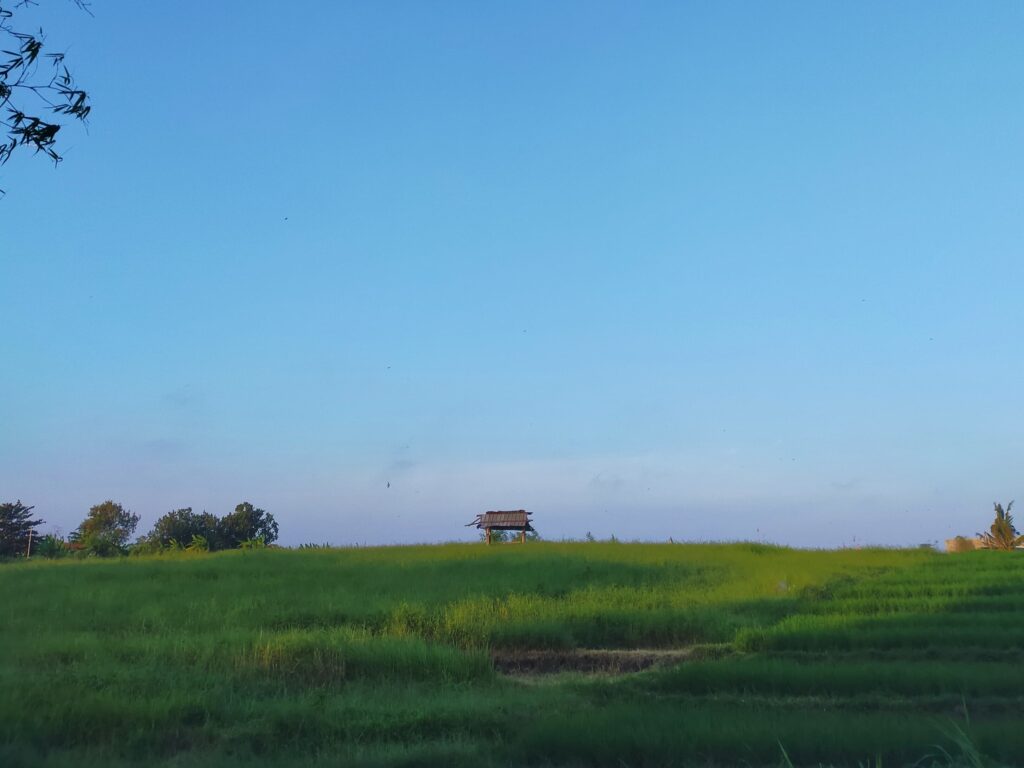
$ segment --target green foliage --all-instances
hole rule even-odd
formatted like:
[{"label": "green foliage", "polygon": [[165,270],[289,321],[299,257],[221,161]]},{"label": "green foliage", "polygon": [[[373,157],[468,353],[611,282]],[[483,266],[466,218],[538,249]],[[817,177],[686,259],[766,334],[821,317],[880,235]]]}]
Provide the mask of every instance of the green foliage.
[{"label": "green foliage", "polygon": [[[959,724],[955,721],[950,721],[948,725],[942,729],[950,745],[950,749],[943,745],[935,745],[938,753],[935,757],[934,764],[943,768],[996,768],[999,764],[985,756],[976,745],[970,734]],[[963,708],[966,714],[966,704]]]},{"label": "green foliage", "polygon": [[[313,553],[271,548],[252,556],[244,553],[36,563],[6,568],[0,579],[0,604],[32,607],[5,613],[0,642],[0,763],[16,765],[376,765],[764,766],[778,764],[781,742],[793,766],[901,765],[942,766],[965,764],[983,754],[994,764],[1017,764],[1024,745],[1018,714],[1024,682],[1024,559],[977,552],[951,558],[924,550],[803,551],[762,545],[670,545],[540,542],[526,547],[441,546],[331,549]],[[620,678],[566,674],[528,683],[495,674],[488,654],[582,648],[690,648],[691,661]],[[936,728],[952,714],[964,736]],[[959,715],[968,705],[973,716],[969,725]]]},{"label": "green foliage", "polygon": [[[20,147],[25,147],[58,163],[62,159],[57,150],[57,136],[67,117],[85,123],[91,110],[86,92],[77,87],[64,61],[64,52],[45,53],[45,37],[41,29],[34,27],[28,18],[22,18],[20,14],[36,3],[23,0],[0,0],[0,48],[4,57],[0,60],[0,105],[4,110],[4,118],[0,123],[7,134],[6,141],[0,141],[0,166]],[[87,0],[75,0],[76,5],[84,9],[88,6]]]},{"label": "green foliage", "polygon": [[218,528],[218,537],[219,545],[225,548],[239,547],[244,542],[249,542],[259,539],[265,544],[270,544],[277,540],[279,531],[278,526],[272,515],[261,509],[254,507],[250,502],[244,502],[237,505],[233,513],[228,514],[219,521]]},{"label": "green foliage", "polygon": [[165,513],[156,522],[146,539],[159,548],[170,548],[173,542],[191,542],[197,537],[205,542],[207,549],[219,549],[219,521],[215,515],[205,512],[195,514],[191,508],[182,508]]},{"label": "green foliage", "polygon": [[143,536],[128,548],[128,554],[134,557],[157,555],[162,554],[166,549],[158,540],[154,540],[147,536]]},{"label": "green foliage", "polygon": [[66,541],[55,535],[49,534],[39,538],[33,542],[32,555],[50,559],[54,559],[67,556],[70,552]]},{"label": "green foliage", "polygon": [[84,551],[95,556],[108,557],[127,553],[129,540],[136,528],[140,518],[112,500],[92,506],[86,518],[71,536],[72,541],[80,545]]},{"label": "green foliage", "polygon": [[20,500],[0,504],[0,557],[21,557],[26,555],[30,536],[37,537],[36,528],[41,525],[44,521],[40,519],[33,519],[31,513],[33,507],[25,505]]},{"label": "green foliage", "polygon": [[185,554],[200,554],[212,551],[208,540],[202,535],[193,534],[187,543],[174,538],[167,539],[162,545],[159,540],[148,536],[141,539],[131,547],[129,553],[133,556],[151,556]]},{"label": "green foliage", "polygon": [[1024,545],[1024,535],[1020,535],[1014,525],[1013,519],[1010,513],[1014,502],[1012,500],[1004,510],[1001,504],[994,503],[995,518],[988,532],[978,534],[983,543],[984,548],[1008,551]]},{"label": "green foliage", "polygon": [[149,534],[136,543],[132,550],[134,554],[151,554],[172,553],[178,551],[205,552],[231,548],[251,549],[263,547],[277,539],[278,526],[272,515],[245,501],[236,507],[234,512],[220,519],[208,512],[196,513],[190,508],[175,509],[159,517]]}]

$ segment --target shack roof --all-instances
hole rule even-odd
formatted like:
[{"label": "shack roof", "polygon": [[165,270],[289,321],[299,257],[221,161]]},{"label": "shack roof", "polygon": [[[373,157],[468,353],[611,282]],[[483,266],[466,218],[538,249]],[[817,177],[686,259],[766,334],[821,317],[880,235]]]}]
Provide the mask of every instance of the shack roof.
[{"label": "shack roof", "polygon": [[477,516],[475,520],[468,524],[467,527],[474,526],[478,528],[504,530],[533,530],[528,512],[524,510],[517,510],[513,511],[488,511]]}]

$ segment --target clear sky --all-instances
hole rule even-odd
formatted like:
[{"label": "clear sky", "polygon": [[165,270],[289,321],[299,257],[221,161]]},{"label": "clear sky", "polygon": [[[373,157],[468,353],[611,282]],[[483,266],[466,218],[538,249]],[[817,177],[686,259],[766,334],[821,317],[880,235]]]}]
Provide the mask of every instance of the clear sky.
[{"label": "clear sky", "polygon": [[0,497],[25,501],[66,534],[94,503],[113,497],[142,515],[141,533],[163,512],[185,505],[222,514],[244,498],[276,514],[284,542],[383,543],[473,538],[463,524],[485,509],[528,508],[543,535],[664,539],[761,539],[798,545],[915,544],[987,527],[992,502],[1024,495],[1024,209],[1024,4],[966,3],[234,2],[94,0],[92,18],[62,1],[21,13],[43,27],[95,100],[89,131],[67,128],[61,167],[24,155],[0,169],[0,290]]}]

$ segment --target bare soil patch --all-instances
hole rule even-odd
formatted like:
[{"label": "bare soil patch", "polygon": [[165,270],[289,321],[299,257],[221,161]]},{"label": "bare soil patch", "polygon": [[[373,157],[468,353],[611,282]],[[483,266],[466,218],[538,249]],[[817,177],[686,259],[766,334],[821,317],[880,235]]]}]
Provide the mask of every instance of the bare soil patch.
[{"label": "bare soil patch", "polygon": [[492,650],[492,661],[498,671],[507,675],[539,675],[572,672],[588,674],[625,674],[639,672],[653,667],[677,664],[692,657],[694,648],[678,649],[639,649],[627,650],[605,649],[537,650]]}]

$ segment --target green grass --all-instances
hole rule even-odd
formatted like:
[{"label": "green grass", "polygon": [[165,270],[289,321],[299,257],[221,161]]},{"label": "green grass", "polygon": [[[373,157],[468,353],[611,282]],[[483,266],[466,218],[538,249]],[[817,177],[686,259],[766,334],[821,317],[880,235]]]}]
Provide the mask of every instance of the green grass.
[{"label": "green grass", "polygon": [[[97,561],[36,561],[0,567],[0,765],[628,765],[835,765],[969,764],[975,751],[1010,764],[1024,754],[1024,734],[1018,726],[1024,695],[1024,555],[981,552],[949,557],[922,550],[801,551],[751,544],[719,545],[573,544],[538,543],[524,547],[464,545],[345,549],[274,550]],[[541,682],[502,678],[490,667],[490,649],[668,648],[713,643],[718,652],[676,667],[616,678],[564,675]]]}]

